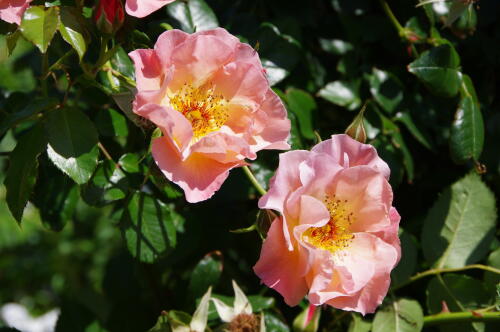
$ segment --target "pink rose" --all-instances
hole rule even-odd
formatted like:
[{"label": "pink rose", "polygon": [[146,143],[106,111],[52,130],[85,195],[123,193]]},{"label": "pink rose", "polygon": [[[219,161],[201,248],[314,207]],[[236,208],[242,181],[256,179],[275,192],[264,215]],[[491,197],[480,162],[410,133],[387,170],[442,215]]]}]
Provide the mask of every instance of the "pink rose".
[{"label": "pink rose", "polygon": [[126,0],[126,10],[127,14],[140,18],[142,18],[161,8],[166,5],[175,1],[176,0]]},{"label": "pink rose", "polygon": [[32,0],[0,0],[0,19],[1,19],[9,23],[14,23],[20,26],[22,17],[26,9],[28,8],[29,4]]},{"label": "pink rose", "polygon": [[392,189],[388,182],[389,169],[386,163],[380,159],[372,146],[360,143],[345,135],[335,135],[330,139],[317,145],[310,151],[293,151],[281,154],[278,169],[270,184],[270,191],[259,200],[259,207],[263,209],[273,209],[280,212],[281,216],[275,219],[264,242],[259,260],[253,269],[266,285],[278,291],[289,305],[297,305],[307,293],[310,302],[315,305],[328,304],[339,309],[357,311],[364,314],[373,312],[386,295],[390,282],[390,273],[400,259],[400,245],[398,231],[400,216],[392,205]]},{"label": "pink rose", "polygon": [[244,158],[255,159],[257,151],[264,149],[288,149],[287,139],[290,131],[290,124],[283,104],[270,88],[257,53],[248,45],[241,42],[222,28],[190,34],[177,30],[165,31],[158,39],[153,49],[140,49],[129,53],[136,66],[137,93],[133,106],[134,112],[150,120],[161,129],[163,136],[154,140],[152,148],[153,157],[165,176],[183,188],[188,202],[196,202],[208,199],[218,190],[228,175],[229,170],[246,164]]}]

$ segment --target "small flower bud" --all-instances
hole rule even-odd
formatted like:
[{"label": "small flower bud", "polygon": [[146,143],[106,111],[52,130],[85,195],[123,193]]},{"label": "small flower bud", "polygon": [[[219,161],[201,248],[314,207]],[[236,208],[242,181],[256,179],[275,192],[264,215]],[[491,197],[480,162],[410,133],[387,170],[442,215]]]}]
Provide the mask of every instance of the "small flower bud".
[{"label": "small flower bud", "polygon": [[363,119],[364,119],[364,112],[366,108],[366,105],[365,105],[347,128],[345,132],[348,135],[359,142],[364,143],[365,143],[367,137]]},{"label": "small flower bud", "polygon": [[111,35],[115,33],[119,30],[122,25],[124,21],[124,9],[123,4],[121,0],[98,0],[98,3],[94,11],[94,18],[97,27],[102,33],[106,34]]}]

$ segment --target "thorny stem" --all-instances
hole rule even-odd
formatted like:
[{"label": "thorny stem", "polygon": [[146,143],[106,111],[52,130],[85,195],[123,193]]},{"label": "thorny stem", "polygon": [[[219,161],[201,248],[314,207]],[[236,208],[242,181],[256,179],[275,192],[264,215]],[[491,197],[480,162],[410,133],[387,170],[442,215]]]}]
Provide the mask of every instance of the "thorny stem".
[{"label": "thorny stem", "polygon": [[491,321],[500,322],[500,312],[488,312],[482,313],[475,311],[470,312],[455,312],[441,313],[424,317],[424,325],[427,326],[435,325],[445,323],[470,322],[478,321],[485,322],[493,322]]},{"label": "thorny stem", "polygon": [[493,273],[500,274],[500,270],[493,267],[480,264],[473,264],[469,265],[459,268],[450,268],[432,269],[418,273],[408,279],[407,281],[400,284],[392,287],[391,290],[396,290],[406,286],[409,284],[414,282],[422,278],[433,275],[442,274],[440,273],[458,272],[473,269],[478,269],[491,272]]},{"label": "thorny stem", "polygon": [[248,166],[242,166],[243,170],[248,178],[252,184],[261,195],[265,195],[267,192],[259,183],[251,171]]}]

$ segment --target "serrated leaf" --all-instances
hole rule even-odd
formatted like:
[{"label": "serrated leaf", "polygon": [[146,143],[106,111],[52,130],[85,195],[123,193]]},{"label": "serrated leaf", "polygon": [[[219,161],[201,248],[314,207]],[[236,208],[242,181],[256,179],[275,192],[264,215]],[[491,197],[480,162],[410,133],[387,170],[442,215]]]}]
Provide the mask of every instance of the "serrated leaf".
[{"label": "serrated leaf", "polygon": [[403,86],[397,77],[392,74],[392,73],[375,68],[373,68],[372,73],[369,78],[370,88],[370,92],[378,104],[386,111],[390,113],[394,112],[403,99]]},{"label": "serrated leaf", "polygon": [[219,26],[217,18],[212,10],[204,0],[187,0],[185,1],[177,1],[167,6],[167,11],[170,16],[179,22],[182,30],[189,33],[197,31],[203,31],[216,28]]},{"label": "serrated leaf", "polygon": [[315,138],[313,126],[313,113],[316,109],[316,104],[314,98],[310,94],[305,91],[299,89],[291,88],[286,91],[287,99],[287,103],[289,110],[293,112],[297,117],[299,125],[300,131],[303,137],[310,139],[314,139]]},{"label": "serrated leaf", "polygon": [[373,332],[417,332],[422,330],[423,324],[423,314],[422,309],[417,301],[408,299],[398,299],[400,300],[392,301],[378,310],[373,321]]},{"label": "serrated leaf", "polygon": [[45,53],[59,25],[59,7],[54,6],[54,7],[45,8],[44,6],[30,6],[24,13],[20,27],[20,29],[24,37],[38,47],[41,52]]},{"label": "serrated leaf", "polygon": [[436,268],[457,268],[480,261],[488,252],[495,226],[496,216],[496,210],[495,197],[489,188],[483,183],[477,174],[469,174],[444,191],[429,212],[425,220],[422,235],[422,245],[424,254],[429,263],[433,263]]},{"label": "serrated leaf", "polygon": [[13,216],[20,224],[24,209],[29,199],[35,184],[37,175],[38,159],[38,155],[46,149],[47,141],[42,125],[37,125],[28,131],[19,141],[10,156],[10,165],[7,171],[4,183],[7,189],[6,202]]},{"label": "serrated leaf", "polygon": [[484,124],[482,115],[473,84],[471,80],[467,75],[463,75],[463,81],[461,89],[461,100],[458,108],[455,114],[455,118],[451,127],[450,142],[450,149],[452,157],[457,163],[463,163],[471,159],[478,161],[483,149],[484,141]]},{"label": "serrated leaf", "polygon": [[121,227],[123,236],[132,255],[143,262],[152,263],[158,258],[176,246],[176,237],[175,218],[180,218],[171,207],[166,205],[153,197],[141,192],[137,192],[132,195],[122,216],[121,221]]},{"label": "serrated leaf", "polygon": [[215,251],[208,254],[202,259],[198,263],[191,273],[188,289],[189,295],[192,300],[201,296],[202,296],[209,286],[215,286],[219,279],[223,268],[222,255],[219,251]]},{"label": "serrated leaf", "polygon": [[75,49],[81,61],[86,52],[87,48],[88,33],[85,27],[83,18],[76,8],[64,6],[60,8],[60,18],[59,31],[63,39]]},{"label": "serrated leaf", "polygon": [[458,92],[461,84],[460,63],[460,58],[453,46],[446,44],[434,48],[421,54],[419,58],[409,64],[408,71],[417,76],[427,87],[432,93],[446,97],[454,97]]},{"label": "serrated leaf", "polygon": [[350,110],[354,110],[358,108],[361,104],[361,100],[359,96],[359,82],[334,81],[329,83],[318,92],[318,96],[319,96],[339,106],[345,107]]}]

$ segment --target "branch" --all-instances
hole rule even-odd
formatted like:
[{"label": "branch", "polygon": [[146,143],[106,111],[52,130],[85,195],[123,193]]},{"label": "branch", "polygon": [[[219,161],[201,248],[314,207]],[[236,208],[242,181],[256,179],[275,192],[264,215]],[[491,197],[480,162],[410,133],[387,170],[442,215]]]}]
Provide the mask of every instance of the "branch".
[{"label": "branch", "polygon": [[257,190],[261,195],[265,195],[267,192],[259,183],[251,171],[248,166],[242,166],[243,170],[249,179],[252,184]]},{"label": "branch", "polygon": [[500,312],[490,312],[482,313],[475,311],[470,312],[457,312],[441,313],[424,317],[424,326],[428,326],[446,323],[469,322],[473,322],[477,321],[484,322],[493,322],[491,321],[500,322]]}]

